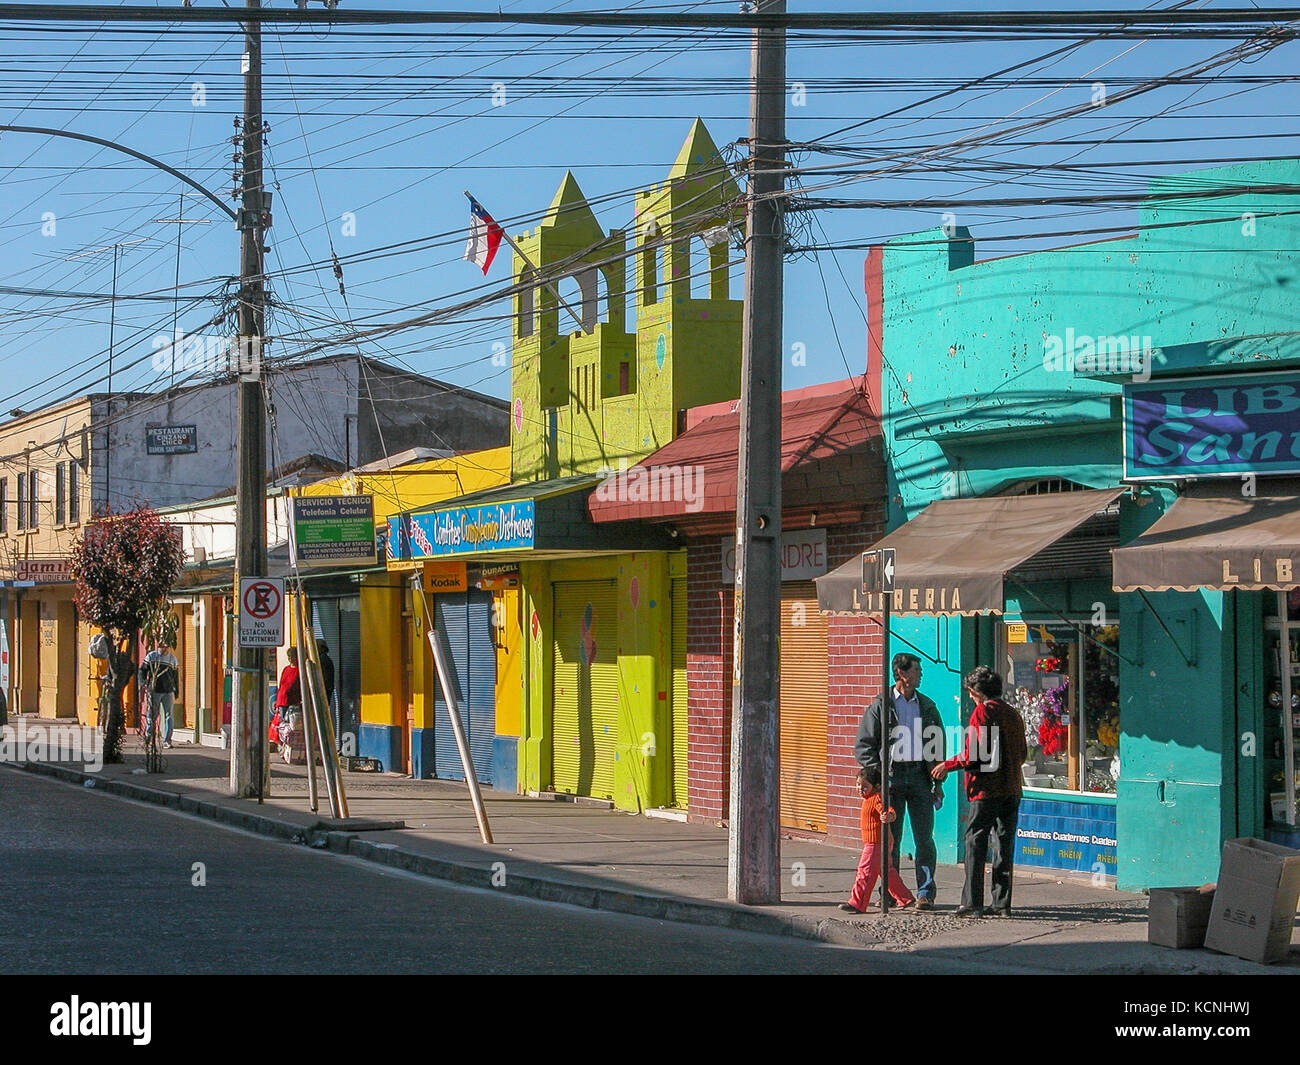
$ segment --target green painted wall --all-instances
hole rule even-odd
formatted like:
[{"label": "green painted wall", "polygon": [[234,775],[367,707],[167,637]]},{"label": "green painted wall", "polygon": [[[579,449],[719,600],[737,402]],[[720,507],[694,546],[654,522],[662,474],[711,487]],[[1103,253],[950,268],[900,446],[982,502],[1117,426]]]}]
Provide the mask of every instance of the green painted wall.
[{"label": "green painted wall", "polygon": [[[1300,184],[1300,160],[1290,159],[1197,171],[1154,181],[1134,237],[977,261],[969,230],[932,230],[888,242],[883,253],[882,341],[888,364],[880,375],[890,490],[889,528],[895,528],[936,498],[993,494],[1023,480],[1058,477],[1097,487],[1120,483],[1122,470],[1119,378],[1084,374],[1051,358],[1053,342],[1079,336],[1148,338],[1155,351],[1154,373],[1225,373],[1300,365],[1296,344],[1266,335],[1294,331],[1296,290],[1300,285],[1300,216],[1290,215],[1287,195],[1252,192],[1213,197],[1216,186]],[[1223,838],[1264,828],[1258,810],[1265,769],[1257,755],[1242,755],[1241,734],[1259,726],[1258,604],[1241,592],[1238,604],[1217,593],[1165,593],[1148,597],[1172,628],[1197,641],[1195,664],[1185,662],[1146,604],[1130,593],[1119,597],[1122,654],[1133,660],[1121,666],[1121,780],[1118,791],[1120,887],[1127,889],[1213,880]],[[928,666],[923,688],[949,716],[959,673],[984,621],[895,621],[895,652],[902,636],[941,658],[944,667]],[[1173,498],[1166,491],[1140,507],[1126,498],[1121,507],[1122,543],[1154,521]],[[956,840],[940,839],[940,854],[956,852]],[[1189,191],[1208,193],[1183,200],[1168,197]],[[1087,589],[1057,589],[1060,595],[1089,594]]]},{"label": "green painted wall", "polygon": [[[696,121],[664,183],[637,195],[630,293],[626,235],[619,231],[604,232],[572,175],[566,175],[541,226],[515,238],[531,265],[553,283],[587,329],[583,329],[518,254],[514,258],[516,295],[512,372],[512,479],[537,480],[618,467],[620,460],[634,463],[675,438],[680,412],[688,407],[734,398],[739,392],[741,300],[729,298],[726,264],[730,253],[726,240],[708,249],[700,236],[734,220],[739,193],[702,122]],[[692,263],[701,277],[692,296]]]},{"label": "green painted wall", "polygon": [[551,783],[551,675],[554,641],[553,583],[564,581],[616,580],[617,605],[618,732],[614,770],[616,807],[635,812],[668,804],[671,794],[671,746],[669,686],[671,679],[671,609],[668,596],[670,556],[667,552],[644,552],[567,561],[527,563],[521,566],[525,648],[526,734],[521,744],[520,784],[527,791],[545,790]]}]

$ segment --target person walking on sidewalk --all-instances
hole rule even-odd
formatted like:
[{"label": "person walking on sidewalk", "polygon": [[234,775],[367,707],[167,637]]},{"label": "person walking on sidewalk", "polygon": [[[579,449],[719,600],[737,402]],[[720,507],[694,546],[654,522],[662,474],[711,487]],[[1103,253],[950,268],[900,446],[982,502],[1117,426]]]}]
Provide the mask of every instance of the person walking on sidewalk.
[{"label": "person walking on sidewalk", "polygon": [[[947,752],[942,721],[934,702],[918,690],[922,672],[920,661],[914,654],[902,653],[895,655],[891,664],[895,684],[886,694],[889,703],[890,767],[889,789],[892,806],[901,813],[906,811],[914,837],[917,909],[932,909],[936,896],[937,850],[933,838],[935,810],[942,804],[942,788],[931,776],[932,769],[943,762]],[[854,752],[858,765],[881,776],[882,711],[883,697],[878,697],[865,711],[859,725]],[[897,870],[901,851],[901,831],[892,833],[891,866]]]},{"label": "person walking on sidewalk", "polygon": [[964,678],[965,687],[976,704],[970,718],[963,753],[932,769],[933,778],[940,782],[951,769],[963,769],[969,806],[965,842],[965,879],[961,903],[955,914],[962,917],[984,917],[984,869],[992,840],[991,915],[1005,917],[1011,914],[1016,821],[1022,794],[1021,767],[1028,754],[1021,715],[1000,699],[1003,679],[987,666],[979,666]]},{"label": "person walking on sidewalk", "polygon": [[[887,826],[895,820],[895,810],[883,808],[879,787],[879,775],[866,769],[860,769],[856,778],[863,800],[860,813],[861,835],[864,846],[849,902],[840,904],[840,910],[862,914],[866,911],[873,890],[881,872],[883,848],[892,832]],[[899,875],[897,865],[891,865],[887,882],[888,893],[901,908],[911,906],[916,900]]]},{"label": "person walking on sidewalk", "polygon": [[297,648],[291,645],[286,651],[288,663],[281,672],[276,695],[275,708],[281,712],[281,721],[288,725],[289,713],[301,709],[301,687]]},{"label": "person walking on sidewalk", "polygon": [[160,641],[155,648],[147,653],[138,671],[138,681],[146,706],[146,742],[154,736],[155,724],[160,711],[162,720],[162,746],[170,749],[173,729],[173,716],[174,698],[178,691],[178,660],[165,642]]}]

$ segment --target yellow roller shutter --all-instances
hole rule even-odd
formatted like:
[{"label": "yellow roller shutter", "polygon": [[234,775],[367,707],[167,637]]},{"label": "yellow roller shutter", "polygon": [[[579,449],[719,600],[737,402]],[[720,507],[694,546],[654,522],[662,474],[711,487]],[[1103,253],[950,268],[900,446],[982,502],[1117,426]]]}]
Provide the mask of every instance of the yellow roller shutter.
[{"label": "yellow roller shutter", "polygon": [[552,738],[553,746],[553,785],[557,791],[612,799],[618,732],[618,701],[616,588],[614,580],[555,583],[554,588],[554,658]]},{"label": "yellow roller shutter", "polygon": [[181,623],[179,627],[179,638],[183,645],[183,657],[181,662],[180,693],[179,698],[183,700],[183,710],[182,721],[176,722],[178,726],[193,728],[195,723],[198,705],[199,666],[198,661],[198,632],[194,626],[194,612],[192,606],[183,606],[181,612]]},{"label": "yellow roller shutter", "polygon": [[689,735],[687,665],[687,592],[685,579],[674,579],[671,583],[672,622],[671,627],[671,701],[673,806],[684,809],[688,807],[688,739]]},{"label": "yellow roller shutter", "polygon": [[782,586],[780,645],[780,816],[782,827],[825,832],[826,828],[827,668],[827,630],[825,617],[818,608],[815,586],[809,582],[793,582]]}]

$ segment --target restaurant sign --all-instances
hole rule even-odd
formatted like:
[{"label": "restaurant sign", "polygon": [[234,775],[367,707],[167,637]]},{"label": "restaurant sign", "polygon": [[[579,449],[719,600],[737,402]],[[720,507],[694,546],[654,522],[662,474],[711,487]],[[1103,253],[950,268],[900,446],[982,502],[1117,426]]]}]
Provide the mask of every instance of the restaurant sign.
[{"label": "restaurant sign", "polygon": [[404,560],[515,549],[532,549],[535,543],[535,517],[533,500],[526,500],[395,516],[389,520],[389,568],[399,568]]},{"label": "restaurant sign", "polygon": [[146,454],[155,455],[192,454],[198,452],[196,425],[149,426],[146,430]]},{"label": "restaurant sign", "polygon": [[1126,480],[1164,480],[1177,478],[1258,474],[1286,474],[1300,472],[1300,372],[1128,383],[1124,387],[1124,476]]}]

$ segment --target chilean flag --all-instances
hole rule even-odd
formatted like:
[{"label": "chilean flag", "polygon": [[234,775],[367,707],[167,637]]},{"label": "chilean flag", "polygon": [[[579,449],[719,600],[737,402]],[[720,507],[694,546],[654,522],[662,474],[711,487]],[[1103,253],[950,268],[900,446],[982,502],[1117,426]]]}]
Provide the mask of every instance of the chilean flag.
[{"label": "chilean flag", "polygon": [[482,272],[486,275],[501,242],[503,231],[501,227],[477,201],[470,197],[471,215],[470,233],[463,256],[464,260],[472,262],[481,267]]}]

